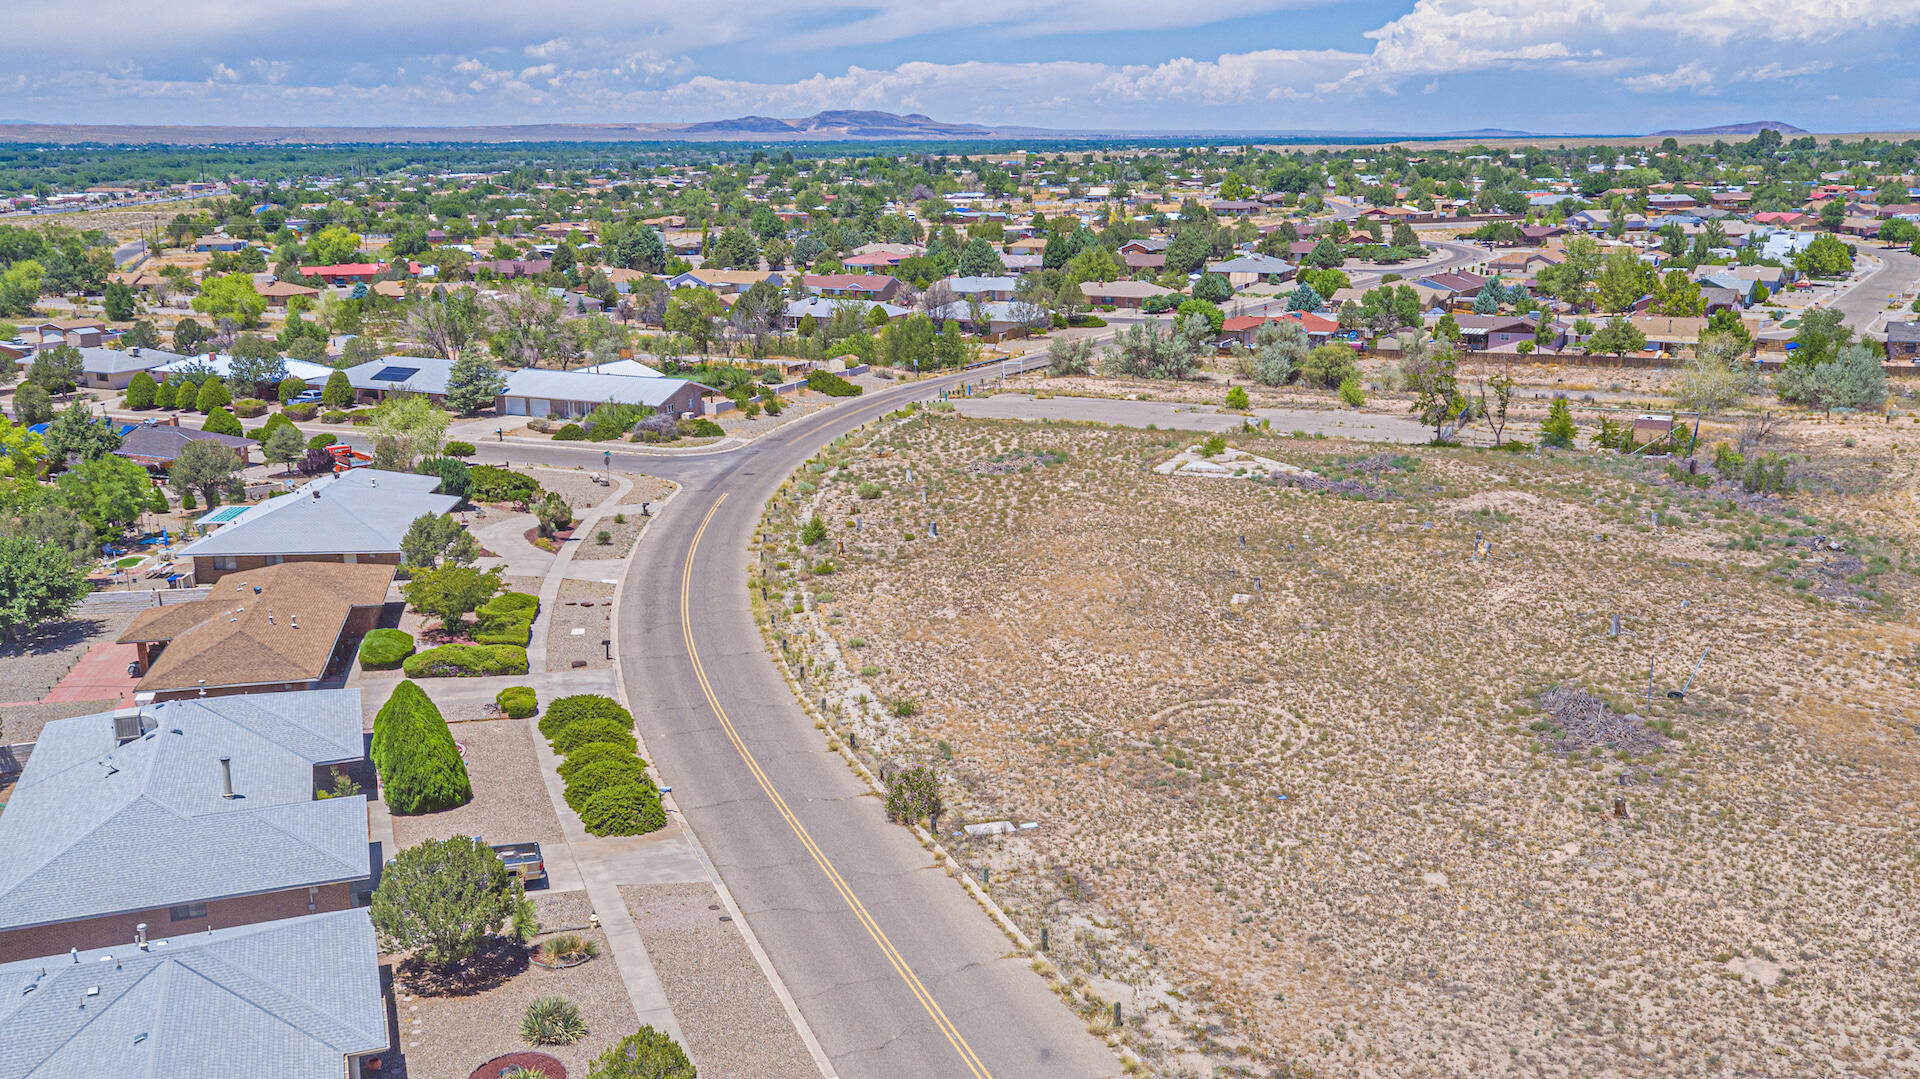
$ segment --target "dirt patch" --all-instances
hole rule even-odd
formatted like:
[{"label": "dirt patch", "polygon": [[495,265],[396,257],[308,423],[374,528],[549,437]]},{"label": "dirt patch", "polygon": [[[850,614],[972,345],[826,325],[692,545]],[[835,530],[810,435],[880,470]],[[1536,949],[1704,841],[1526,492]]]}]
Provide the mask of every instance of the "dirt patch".
[{"label": "dirt patch", "polygon": [[1574,687],[1556,687],[1542,694],[1538,702],[1547,717],[1533,726],[1560,753],[1601,749],[1643,755],[1663,748],[1667,740],[1665,736],[1649,728],[1639,715],[1617,713],[1603,700]]},{"label": "dirt patch", "polygon": [[465,805],[437,813],[393,816],[396,843],[404,849],[428,839],[446,839],[456,835],[479,836],[491,843],[522,841],[559,842],[563,836],[540,772],[526,720],[501,719],[458,723],[453,728],[453,736],[462,751],[475,797]]},{"label": "dirt patch", "polygon": [[623,886],[620,890],[646,944],[647,952],[685,1035],[688,1051],[699,1061],[702,1079],[816,1079],[820,1073],[737,928],[730,923],[711,884]]}]

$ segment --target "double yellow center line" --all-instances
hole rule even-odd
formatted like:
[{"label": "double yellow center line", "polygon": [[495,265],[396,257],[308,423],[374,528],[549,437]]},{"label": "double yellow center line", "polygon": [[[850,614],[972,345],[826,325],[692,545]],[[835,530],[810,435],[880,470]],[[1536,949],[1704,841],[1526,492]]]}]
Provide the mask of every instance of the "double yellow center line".
[{"label": "double yellow center line", "polygon": [[974,1079],[992,1079],[992,1074],[980,1060],[815,841],[776,789],[744,742],[712,688],[700,658],[691,628],[690,607],[691,583],[695,555],[709,525],[728,494],[722,493],[703,519],[687,551],[683,568],[680,608],[684,640],[691,666],[704,696],[737,753],[779,814],[860,922],[889,963],[958,1054]]}]

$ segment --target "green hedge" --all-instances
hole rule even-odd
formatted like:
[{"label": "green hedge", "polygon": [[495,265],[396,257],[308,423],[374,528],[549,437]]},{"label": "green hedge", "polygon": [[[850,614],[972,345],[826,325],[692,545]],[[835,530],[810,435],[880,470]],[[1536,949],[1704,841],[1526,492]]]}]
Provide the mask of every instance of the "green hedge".
[{"label": "green hedge", "polygon": [[449,644],[415,654],[404,661],[403,668],[408,678],[445,677],[458,677],[525,674],[528,669],[526,648],[510,645],[484,645],[470,646]]},{"label": "green hedge", "polygon": [[359,647],[359,660],[363,670],[390,670],[401,666],[402,662],[415,653],[415,642],[412,636],[398,629],[377,628],[368,632],[363,638]]},{"label": "green hedge", "polygon": [[501,690],[496,697],[496,704],[504,714],[511,718],[520,719],[532,716],[537,709],[537,695],[531,687],[517,686]]},{"label": "green hedge", "polygon": [[539,483],[530,476],[494,466],[475,465],[470,468],[470,498],[477,502],[523,502],[535,500],[541,491]]},{"label": "green hedge", "polygon": [[637,740],[631,728],[631,720],[623,721],[608,716],[600,716],[568,724],[550,739],[554,752],[565,755],[576,748],[590,743],[601,742],[623,745],[630,751],[637,749]]},{"label": "green hedge", "polygon": [[449,728],[438,708],[414,682],[402,681],[375,717],[370,755],[380,773],[385,800],[392,812],[404,814],[436,812],[463,804],[472,799],[471,782]]},{"label": "green hedge", "polygon": [[645,834],[665,827],[666,818],[658,790],[650,785],[630,784],[616,785],[600,791],[584,801],[578,811],[585,829],[591,834],[597,836]]},{"label": "green hedge", "polygon": [[515,645],[523,647],[530,643],[531,625],[538,611],[538,596],[521,592],[502,593],[476,609],[477,620],[474,640],[481,645]]},{"label": "green hedge", "polygon": [[517,621],[496,627],[476,628],[472,638],[480,645],[500,645],[526,647],[531,641],[531,622]]},{"label": "green hedge", "polygon": [[629,785],[652,786],[651,782],[638,758],[630,754],[625,758],[603,759],[577,769],[566,783],[564,797],[569,806],[579,811],[589,799],[607,789]]},{"label": "green hedge", "polygon": [[579,721],[602,717],[616,720],[623,728],[631,728],[633,721],[631,713],[617,702],[608,697],[590,694],[580,694],[560,698],[550,702],[539,724],[541,733],[552,741],[566,728]]},{"label": "green hedge", "polygon": [[563,780],[571,779],[574,773],[591,764],[611,760],[617,761],[634,760],[644,769],[646,761],[635,756],[633,751],[621,745],[608,742],[591,742],[577,747],[563,759],[556,770]]},{"label": "green hedge", "polygon": [[860,387],[831,372],[817,368],[809,372],[806,383],[809,388],[833,397],[850,397],[859,395],[862,391]]}]

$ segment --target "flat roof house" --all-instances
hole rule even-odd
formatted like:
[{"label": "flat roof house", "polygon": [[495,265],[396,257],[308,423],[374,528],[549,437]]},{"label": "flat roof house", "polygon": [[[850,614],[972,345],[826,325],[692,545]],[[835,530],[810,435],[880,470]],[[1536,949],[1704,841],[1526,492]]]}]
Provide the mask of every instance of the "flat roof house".
[{"label": "flat roof house", "polygon": [[134,943],[132,936],[106,947],[36,957],[0,965],[0,1027],[8,1031],[6,1074],[51,1079],[89,1079],[106,1076],[170,1077],[229,1073],[238,1061],[269,1062],[275,1079],[338,1079],[358,1075],[361,1059],[390,1049],[375,933],[366,910],[344,910]]},{"label": "flat roof house", "polygon": [[705,414],[704,394],[713,392],[710,387],[682,379],[666,377],[650,378],[631,375],[545,370],[528,368],[511,372],[495,409],[499,416],[559,417],[576,418],[590,414],[595,407],[610,403],[639,405],[677,416]]},{"label": "flat roof house", "polygon": [[345,369],[348,380],[355,392],[356,402],[378,401],[395,392],[422,395],[437,403],[443,401],[452,361],[439,357],[425,357],[390,355]]},{"label": "flat roof house", "polygon": [[133,945],[144,922],[148,939],[348,909],[371,870],[365,795],[318,799],[315,791],[331,787],[330,770],[365,757],[359,690],[343,690],[170,701],[52,722],[41,731],[0,820],[0,956],[1,963],[70,950]]},{"label": "flat roof house", "polygon": [[379,623],[394,573],[392,565],[290,562],[226,574],[203,600],[143,609],[116,641],[137,646],[136,673],[143,675],[135,690],[161,700],[240,693],[272,693],[320,688],[327,677],[346,667],[356,641]]},{"label": "flat roof house", "polygon": [[360,468],[315,479],[294,493],[258,503],[219,530],[182,548],[177,557],[193,559],[195,581],[205,585],[238,570],[249,570],[286,562],[374,563],[391,567],[399,563],[400,543],[411,523],[421,515],[447,513],[461,502],[457,496],[437,494],[438,477]]}]

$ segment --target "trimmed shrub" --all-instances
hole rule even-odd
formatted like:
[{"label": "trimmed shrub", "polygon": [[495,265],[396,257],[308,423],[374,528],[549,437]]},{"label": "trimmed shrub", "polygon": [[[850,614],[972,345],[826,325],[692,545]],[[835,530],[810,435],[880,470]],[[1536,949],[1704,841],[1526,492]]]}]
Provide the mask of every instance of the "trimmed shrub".
[{"label": "trimmed shrub", "polygon": [[363,638],[359,648],[359,659],[363,670],[390,670],[398,667],[415,652],[415,642],[412,636],[398,629],[377,628],[368,632]]},{"label": "trimmed shrub", "polygon": [[449,728],[438,708],[414,682],[402,681],[376,715],[370,754],[380,772],[385,800],[393,812],[405,814],[435,812],[463,804],[472,798],[471,782]]},{"label": "trimmed shrub", "polygon": [[474,629],[473,638],[479,645],[500,645],[526,647],[531,641],[531,622],[519,621],[501,625]]},{"label": "trimmed shrub", "polygon": [[251,397],[245,397],[232,401],[231,409],[238,417],[249,418],[258,417],[266,412],[269,406],[265,400]]},{"label": "trimmed shrub", "polygon": [[611,698],[590,694],[578,694],[556,699],[549,704],[539,726],[543,735],[553,740],[563,730],[574,723],[595,718],[609,718],[629,729],[634,721],[631,713]]},{"label": "trimmed shrub", "polygon": [[593,796],[604,790],[625,785],[652,785],[638,758],[630,756],[626,759],[604,759],[577,769],[567,781],[564,796],[568,805],[577,811]]},{"label": "trimmed shrub", "polygon": [[339,440],[333,433],[322,433],[312,436],[308,441],[309,448],[322,449],[336,444]]},{"label": "trimmed shrub", "polygon": [[679,421],[677,430],[680,436],[687,437],[722,437],[726,434],[724,428],[715,421],[702,417]]},{"label": "trimmed shrub", "polygon": [[578,811],[585,829],[594,836],[625,836],[645,834],[666,827],[666,818],[658,790],[650,785],[624,784],[602,790],[584,801]]},{"label": "trimmed shrub", "polygon": [[517,686],[504,689],[496,696],[496,704],[504,714],[511,718],[520,719],[532,716],[537,709],[537,694],[531,687]]},{"label": "trimmed shrub", "polygon": [[239,419],[223,407],[216,407],[209,414],[202,426],[202,431],[239,437],[245,434]]},{"label": "trimmed shrub", "polygon": [[556,441],[577,441],[586,440],[587,434],[584,428],[574,423],[568,423],[559,428],[551,437]]},{"label": "trimmed shrub", "polygon": [[526,475],[495,466],[483,465],[473,465],[470,470],[471,499],[481,502],[528,502],[537,497],[541,489],[537,481]]},{"label": "trimmed shrub", "polygon": [[631,753],[637,748],[637,740],[631,728],[631,718],[624,721],[610,717],[601,716],[576,722],[566,726],[550,739],[554,752],[564,755],[579,747],[592,743],[601,742],[622,745]]},{"label": "trimmed shrub", "polygon": [[605,761],[634,761],[644,770],[647,761],[636,756],[634,752],[619,744],[608,742],[594,742],[579,746],[564,758],[556,770],[563,780],[569,780],[577,772],[589,765]]},{"label": "trimmed shrub", "polygon": [[304,405],[289,404],[285,406],[281,414],[295,421],[304,422],[312,420],[318,414],[318,408],[310,404]]},{"label": "trimmed shrub", "polygon": [[456,440],[447,442],[443,448],[443,455],[458,459],[474,456],[477,451],[475,445],[470,442]]},{"label": "trimmed shrub", "polygon": [[497,675],[521,675],[528,671],[526,648],[510,645],[444,645],[407,657],[402,666],[408,678],[443,677],[467,677]]},{"label": "trimmed shrub", "polygon": [[530,640],[532,622],[538,612],[538,597],[521,591],[500,594],[476,609],[477,618],[474,639],[481,644],[526,646]]},{"label": "trimmed shrub", "polygon": [[806,383],[809,388],[832,397],[850,397],[859,395],[862,391],[860,387],[833,373],[822,369],[817,368],[809,372]]}]

